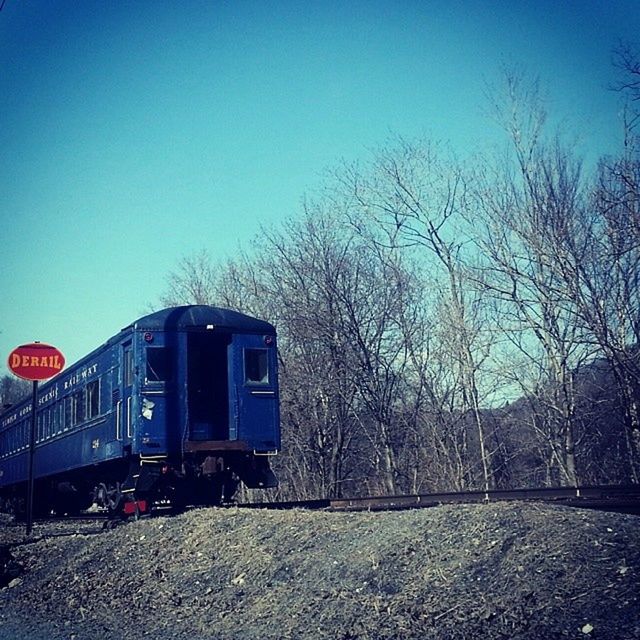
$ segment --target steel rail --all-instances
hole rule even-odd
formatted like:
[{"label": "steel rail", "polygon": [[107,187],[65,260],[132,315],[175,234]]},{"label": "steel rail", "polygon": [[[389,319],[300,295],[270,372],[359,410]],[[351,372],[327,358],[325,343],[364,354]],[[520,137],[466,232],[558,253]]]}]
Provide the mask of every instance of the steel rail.
[{"label": "steel rail", "polygon": [[555,488],[541,488],[505,490],[454,492],[384,496],[373,496],[357,498],[335,498],[298,501],[243,503],[236,505],[241,508],[289,509],[321,509],[335,511],[374,511],[425,508],[448,504],[472,504],[511,501],[541,501],[573,507],[615,511],[640,515],[640,485],[607,485],[601,486]]}]

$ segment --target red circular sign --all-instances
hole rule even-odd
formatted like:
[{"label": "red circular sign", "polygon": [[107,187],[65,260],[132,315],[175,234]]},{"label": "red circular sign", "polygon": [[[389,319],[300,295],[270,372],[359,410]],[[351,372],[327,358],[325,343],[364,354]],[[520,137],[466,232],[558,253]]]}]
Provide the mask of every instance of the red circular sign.
[{"label": "red circular sign", "polygon": [[65,362],[63,354],[56,348],[50,345],[43,343],[33,343],[22,345],[13,350],[9,356],[8,361],[8,368],[17,376],[24,379],[33,381],[40,380],[46,380],[54,376],[63,370]]}]

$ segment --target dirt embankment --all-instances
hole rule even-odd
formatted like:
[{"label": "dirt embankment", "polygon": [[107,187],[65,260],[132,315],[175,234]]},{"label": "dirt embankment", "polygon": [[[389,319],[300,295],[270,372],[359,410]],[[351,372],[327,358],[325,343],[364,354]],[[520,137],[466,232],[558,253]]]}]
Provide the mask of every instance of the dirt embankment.
[{"label": "dirt embankment", "polygon": [[510,504],[451,506],[396,513],[343,513],[202,509],[178,517],[144,520],[98,534],[96,525],[48,525],[35,530],[35,541],[22,541],[22,530],[0,521],[0,543],[12,543],[11,553],[24,572],[0,591],[0,639],[131,640],[140,638],[265,640],[272,639],[503,639],[588,638],[612,640],[640,638],[640,518],[535,504]]}]

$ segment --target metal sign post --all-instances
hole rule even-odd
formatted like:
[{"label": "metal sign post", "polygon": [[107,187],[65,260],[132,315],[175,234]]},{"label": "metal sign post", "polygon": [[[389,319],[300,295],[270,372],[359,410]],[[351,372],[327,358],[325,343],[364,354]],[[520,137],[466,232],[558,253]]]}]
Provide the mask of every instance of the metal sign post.
[{"label": "metal sign post", "polygon": [[37,415],[37,401],[38,381],[34,379],[32,392],[31,421],[29,448],[28,483],[27,501],[26,510],[26,535],[30,537],[33,527],[33,511],[34,489],[34,470],[35,448],[36,437]]}]

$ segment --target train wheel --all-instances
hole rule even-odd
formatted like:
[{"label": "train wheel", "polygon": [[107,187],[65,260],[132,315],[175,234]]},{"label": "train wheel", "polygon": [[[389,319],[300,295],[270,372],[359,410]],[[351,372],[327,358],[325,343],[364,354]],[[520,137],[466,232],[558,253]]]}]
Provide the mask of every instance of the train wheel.
[{"label": "train wheel", "polygon": [[100,506],[107,509],[110,517],[116,517],[121,514],[124,497],[121,491],[121,487],[119,482],[108,485],[104,483],[99,484],[96,491],[96,503]]}]

